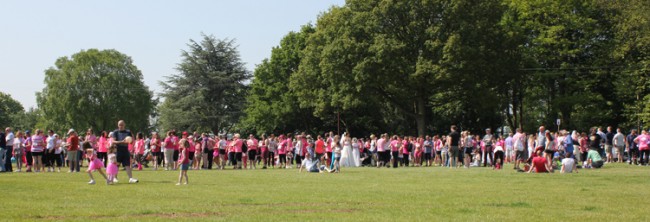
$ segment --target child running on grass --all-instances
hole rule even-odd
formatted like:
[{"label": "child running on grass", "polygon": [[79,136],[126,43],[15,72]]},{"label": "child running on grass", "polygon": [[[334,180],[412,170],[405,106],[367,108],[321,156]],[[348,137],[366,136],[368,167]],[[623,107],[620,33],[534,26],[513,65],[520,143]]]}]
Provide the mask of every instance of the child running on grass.
[{"label": "child running on grass", "polygon": [[190,145],[189,141],[186,140],[188,139],[182,138],[179,143],[181,145],[179,146],[180,152],[179,163],[181,168],[179,177],[178,182],[176,185],[181,185],[183,177],[185,177],[185,181],[184,185],[187,185],[189,181],[188,182],[188,177],[187,172],[189,168],[189,162],[190,164],[189,157],[189,151],[188,149]]},{"label": "child running on grass", "polygon": [[102,161],[98,159],[96,154],[92,148],[88,149],[86,149],[86,157],[89,161],[89,165],[87,171],[86,171],[88,174],[91,180],[88,184],[92,185],[96,183],[92,174],[93,171],[98,171],[106,180],[108,185],[109,182],[107,177],[102,170],[103,166],[103,162]]}]

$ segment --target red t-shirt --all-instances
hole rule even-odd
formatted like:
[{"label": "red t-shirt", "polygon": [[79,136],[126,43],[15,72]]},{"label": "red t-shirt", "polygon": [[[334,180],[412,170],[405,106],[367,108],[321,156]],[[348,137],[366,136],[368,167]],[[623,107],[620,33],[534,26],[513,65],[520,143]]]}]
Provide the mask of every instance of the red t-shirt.
[{"label": "red t-shirt", "polygon": [[317,140],[316,144],[316,148],[315,150],[317,154],[322,154],[324,152],[324,148],[325,144],[323,140],[322,139],[318,139],[320,140]]},{"label": "red t-shirt", "polygon": [[67,140],[67,144],[69,144],[68,149],[66,150],[71,151],[75,151],[79,150],[79,138],[76,136],[69,136]]},{"label": "red t-shirt", "polygon": [[543,157],[539,156],[538,157],[534,157],[532,161],[533,166],[537,169],[536,170],[535,172],[539,173],[543,173],[548,172],[546,169],[545,165],[547,160]]}]

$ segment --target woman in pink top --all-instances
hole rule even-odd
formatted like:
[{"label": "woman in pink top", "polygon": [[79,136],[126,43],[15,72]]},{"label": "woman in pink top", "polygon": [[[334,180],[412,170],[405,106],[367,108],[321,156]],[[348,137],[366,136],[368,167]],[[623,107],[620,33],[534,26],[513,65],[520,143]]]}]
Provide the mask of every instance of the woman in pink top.
[{"label": "woman in pink top", "polygon": [[232,142],[231,143],[232,148],[233,146],[234,154],[234,159],[232,160],[233,164],[233,169],[243,169],[241,168],[242,162],[241,164],[242,158],[242,148],[243,142],[240,138],[240,134],[235,134]]},{"label": "woman in pink top", "polygon": [[246,142],[248,150],[247,149],[247,154],[248,158],[247,161],[249,162],[248,165],[250,169],[256,169],[258,150],[257,145],[258,147],[258,140],[253,136],[255,135],[251,134],[250,133],[249,138]]},{"label": "woman in pink top", "polygon": [[37,129],[34,136],[32,136],[32,141],[31,139],[32,146],[31,151],[33,159],[34,172],[41,172],[39,171],[43,169],[43,164],[42,159],[44,151],[45,145],[45,138],[43,135],[43,131],[39,129]]},{"label": "woman in pink top", "polygon": [[159,138],[158,133],[154,132],[153,132],[151,136],[150,144],[149,144],[153,158],[153,165],[154,163],[153,171],[157,170],[163,159],[163,157],[161,151],[161,142]]},{"label": "woman in pink top", "polygon": [[164,145],[164,149],[165,169],[166,171],[169,170],[175,169],[175,164],[173,159],[174,151],[173,133],[172,131],[168,131],[163,143]]},{"label": "woman in pink top", "polygon": [[106,167],[108,162],[107,154],[109,145],[109,139],[106,131],[102,131],[98,140],[97,147],[97,158],[99,159],[104,163],[104,167]]},{"label": "woman in pink top", "polygon": [[406,166],[409,166],[409,162],[410,146],[412,145],[410,142],[410,137],[406,137],[406,135],[403,140],[402,138],[401,145],[402,143],[401,150],[403,155],[402,160],[402,164]]},{"label": "woman in pink top", "polygon": [[646,130],[642,130],[642,133],[634,139],[634,142],[638,144],[639,153],[640,159],[640,164],[643,165],[647,164],[649,162],[648,159],[650,155],[650,147],[648,144],[650,141],[650,136]]},{"label": "woman in pink top", "polygon": [[326,155],[327,165],[331,165],[331,161],[333,157],[332,148],[333,136],[333,132],[328,132],[330,133],[326,135],[327,139],[325,142],[326,150],[325,148]]},{"label": "woman in pink top", "polygon": [[390,142],[390,144],[392,157],[391,162],[394,168],[397,168],[398,165],[399,149],[401,146],[401,144],[398,137],[395,134]]},{"label": "woman in pink top", "polygon": [[85,142],[89,142],[92,148],[96,151],[98,148],[98,140],[94,133],[92,129],[90,129],[92,128],[88,129],[84,140]]},{"label": "woman in pink top", "polygon": [[279,138],[279,143],[277,152],[278,152],[279,163],[279,167],[282,168],[286,168],[286,158],[287,142],[284,135],[280,135]]},{"label": "woman in pink top", "polygon": [[144,154],[145,147],[144,146],[144,142],[143,133],[139,132],[136,136],[136,140],[134,143],[134,149],[135,157],[137,164],[138,165],[137,170],[142,170],[142,162]]}]

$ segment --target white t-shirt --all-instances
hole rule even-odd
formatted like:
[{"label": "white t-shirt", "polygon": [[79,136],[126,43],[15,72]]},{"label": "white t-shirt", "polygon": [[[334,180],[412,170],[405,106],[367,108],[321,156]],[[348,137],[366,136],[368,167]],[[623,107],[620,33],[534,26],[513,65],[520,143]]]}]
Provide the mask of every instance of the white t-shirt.
[{"label": "white t-shirt", "polygon": [[12,133],[14,132],[10,132],[6,135],[5,139],[7,146],[13,146],[13,142],[15,138],[14,134]]},{"label": "white t-shirt", "polygon": [[575,162],[576,161],[572,158],[565,158],[562,160],[562,164],[564,168],[564,172],[567,173],[572,173]]},{"label": "white t-shirt", "polygon": [[56,140],[54,136],[49,136],[47,139],[47,144],[46,148],[49,150],[51,150],[55,147],[56,143]]}]

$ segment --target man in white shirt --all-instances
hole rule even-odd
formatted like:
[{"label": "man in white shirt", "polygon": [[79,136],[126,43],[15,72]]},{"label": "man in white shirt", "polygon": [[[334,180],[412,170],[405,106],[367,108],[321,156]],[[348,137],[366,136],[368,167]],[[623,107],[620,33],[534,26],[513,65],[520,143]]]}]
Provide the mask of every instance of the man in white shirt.
[{"label": "man in white shirt", "polygon": [[13,156],[13,142],[15,138],[11,128],[9,127],[5,128],[6,137],[4,138],[6,142],[4,159],[5,169],[6,172],[13,172],[11,159]]},{"label": "man in white shirt", "polygon": [[571,173],[575,170],[576,173],[578,173],[575,160],[572,158],[570,153],[567,153],[565,158],[562,160],[561,173]]},{"label": "man in white shirt", "polygon": [[625,149],[626,143],[626,138],[624,134],[623,135],[620,128],[617,128],[617,133],[614,135],[613,140],[612,142],[617,154],[619,164],[623,162],[623,154]]}]

